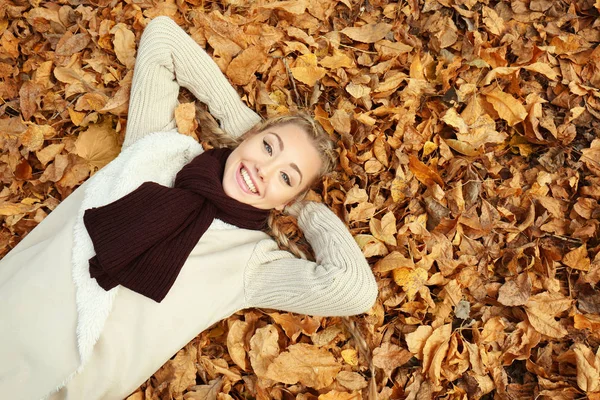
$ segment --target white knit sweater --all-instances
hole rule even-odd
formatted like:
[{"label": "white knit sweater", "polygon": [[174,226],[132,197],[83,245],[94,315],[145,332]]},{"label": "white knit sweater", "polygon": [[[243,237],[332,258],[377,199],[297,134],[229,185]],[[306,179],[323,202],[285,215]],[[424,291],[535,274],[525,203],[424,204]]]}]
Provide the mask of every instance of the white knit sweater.
[{"label": "white knit sweater", "polygon": [[[203,149],[192,139],[174,131],[174,111],[180,86],[186,87],[207,106],[229,134],[240,136],[261,119],[246,107],[213,61],[193,40],[170,19],[159,16],[146,27],[138,50],[131,95],[126,137],[122,153],[74,193],[1,262],[0,288],[6,307],[0,304],[0,317],[12,329],[0,332],[0,354],[10,359],[10,363],[0,363],[0,392],[15,399],[40,397],[54,390],[51,399],[123,399],[198,333],[223,318],[246,307],[262,307],[323,316],[353,315],[367,311],[377,298],[377,285],[369,266],[344,224],[324,204],[306,203],[291,209],[316,255],[316,262],[298,259],[288,252],[279,250],[275,242],[262,232],[239,229],[216,219],[190,255],[174,285],[160,304],[120,286],[106,292],[88,274],[88,260],[95,253],[82,221],[84,209],[109,203],[132,191],[147,180],[170,186],[177,172]],[[61,319],[56,324],[29,318],[23,321],[23,313],[39,309],[38,299],[53,299],[44,305],[46,316]],[[32,279],[36,277],[57,277],[51,285],[42,285]],[[69,265],[63,262],[68,255],[62,246],[73,247]],[[72,268],[72,281],[62,272],[62,268]],[[34,288],[37,297],[26,296]],[[71,325],[76,325],[76,338],[72,333]],[[17,276],[19,269],[29,273]],[[54,337],[72,337],[61,341]]]}]

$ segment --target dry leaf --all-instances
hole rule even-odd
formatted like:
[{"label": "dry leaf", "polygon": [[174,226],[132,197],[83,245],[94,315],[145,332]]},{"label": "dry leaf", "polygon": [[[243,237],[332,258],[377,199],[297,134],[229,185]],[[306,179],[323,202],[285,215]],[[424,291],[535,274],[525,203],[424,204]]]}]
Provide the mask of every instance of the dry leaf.
[{"label": "dry leaf", "polygon": [[135,61],[135,55],[136,51],[135,46],[135,34],[123,23],[118,23],[111,29],[110,33],[114,35],[113,44],[114,50],[118,60],[128,68],[133,68]]},{"label": "dry leaf", "polygon": [[503,92],[497,88],[496,88],[485,95],[487,100],[490,102],[501,118],[505,120],[511,127],[522,121],[527,117],[527,112],[524,106],[516,99],[511,95]]},{"label": "dry leaf", "polygon": [[385,23],[382,22],[374,24],[367,24],[360,27],[348,27],[341,30],[341,32],[356,41],[364,43],[373,43],[378,41],[384,38],[392,29],[392,25]]},{"label": "dry leaf", "polygon": [[571,251],[565,255],[562,261],[566,265],[574,269],[585,271],[589,271],[591,263],[589,258],[586,245],[584,245]]},{"label": "dry leaf", "polygon": [[75,144],[76,154],[86,160],[91,168],[97,169],[101,168],[107,164],[119,154],[120,150],[116,134],[112,126],[111,122],[108,120],[100,124],[94,125],[90,125],[87,130],[80,134]]},{"label": "dry leaf", "polygon": [[267,377],[267,369],[279,354],[280,350],[278,342],[279,337],[276,328],[272,325],[267,325],[267,326],[257,329],[250,341],[250,349],[248,353],[252,367],[256,375],[260,377]]},{"label": "dry leaf", "polygon": [[571,300],[564,297],[557,293],[544,292],[529,298],[525,305],[525,309],[529,318],[530,322],[537,331],[547,336],[554,338],[561,338],[567,334],[567,330],[560,322],[555,320],[555,316],[569,308],[571,304]]},{"label": "dry leaf", "polygon": [[324,349],[303,343],[288,346],[287,351],[281,353],[269,366],[267,372],[266,377],[275,381],[290,384],[300,383],[309,387],[317,389],[321,389],[330,385],[338,373],[341,369],[341,365],[337,362],[331,353]]},{"label": "dry leaf", "polygon": [[232,360],[243,370],[248,370],[248,365],[246,359],[246,352],[244,344],[244,340],[250,325],[244,321],[236,320],[229,329],[227,337],[227,346],[228,352]]}]

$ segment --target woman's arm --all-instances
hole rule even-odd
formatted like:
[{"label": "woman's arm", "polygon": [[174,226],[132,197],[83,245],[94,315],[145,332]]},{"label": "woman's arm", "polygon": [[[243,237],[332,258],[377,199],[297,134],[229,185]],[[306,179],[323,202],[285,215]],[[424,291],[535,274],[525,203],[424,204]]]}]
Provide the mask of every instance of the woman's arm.
[{"label": "woman's arm", "polygon": [[260,117],[251,110],[242,102],[237,93],[208,54],[184,31],[168,17],[157,17],[148,24],[143,33],[137,54],[130,100],[126,135],[124,143],[124,148],[148,133],[176,129],[174,111],[178,104],[177,100],[180,87],[186,87],[201,101],[209,106],[210,113],[221,121],[223,129],[229,134],[236,137],[244,133],[260,121]]},{"label": "woman's arm", "polygon": [[353,315],[369,311],[377,297],[377,285],[372,272],[361,251],[343,223],[325,205],[306,201],[298,212],[298,223],[313,248],[316,256],[316,263],[296,258],[288,252],[280,250],[272,239],[259,242],[246,270],[245,277],[246,300],[249,306],[271,308],[300,313],[323,316],[338,316]]}]

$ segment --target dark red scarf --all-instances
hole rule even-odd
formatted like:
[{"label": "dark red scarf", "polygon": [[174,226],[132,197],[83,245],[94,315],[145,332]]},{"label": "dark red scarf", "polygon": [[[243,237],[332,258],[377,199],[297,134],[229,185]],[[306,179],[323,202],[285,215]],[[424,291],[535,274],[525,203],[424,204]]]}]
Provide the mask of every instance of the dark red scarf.
[{"label": "dark red scarf", "polygon": [[90,261],[90,275],[107,291],[120,284],[160,303],[171,288],[190,253],[215,218],[242,228],[257,230],[264,228],[269,211],[261,210],[239,202],[227,196],[223,191],[222,180],[225,163],[232,150],[226,149],[213,149],[198,156],[178,172],[173,189],[153,182],[145,182],[139,188],[120,199],[105,206],[86,210],[84,216],[84,224],[93,243],[96,254]]}]

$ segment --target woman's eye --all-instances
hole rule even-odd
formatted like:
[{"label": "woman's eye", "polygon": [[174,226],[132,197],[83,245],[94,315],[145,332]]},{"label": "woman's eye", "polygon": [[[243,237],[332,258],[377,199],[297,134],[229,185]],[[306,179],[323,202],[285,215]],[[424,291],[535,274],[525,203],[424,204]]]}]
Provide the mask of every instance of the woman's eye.
[{"label": "woman's eye", "polygon": [[291,186],[291,181],[289,177],[286,173],[281,173],[282,178],[286,183],[289,186]]},{"label": "woman's eye", "polygon": [[263,142],[264,147],[270,156],[271,154],[272,156],[272,148],[264,139]]}]

